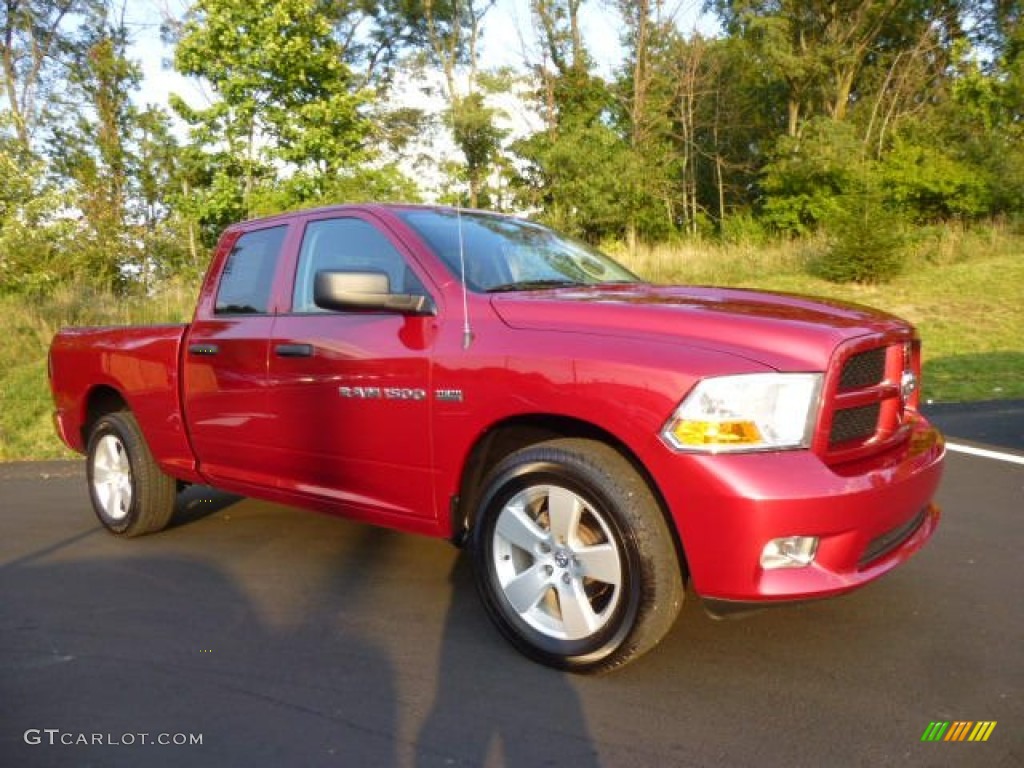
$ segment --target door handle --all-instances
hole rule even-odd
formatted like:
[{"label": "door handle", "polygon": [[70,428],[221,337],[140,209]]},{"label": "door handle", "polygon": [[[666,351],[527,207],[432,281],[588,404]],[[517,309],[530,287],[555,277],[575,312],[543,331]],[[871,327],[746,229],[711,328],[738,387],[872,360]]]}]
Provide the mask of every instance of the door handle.
[{"label": "door handle", "polygon": [[212,356],[219,353],[219,347],[215,344],[206,344],[199,343],[195,344],[190,344],[188,350],[190,354],[200,356]]},{"label": "door handle", "polygon": [[300,357],[312,357],[314,353],[314,347],[310,344],[279,344],[275,346],[275,354],[279,357],[289,357],[293,358]]}]

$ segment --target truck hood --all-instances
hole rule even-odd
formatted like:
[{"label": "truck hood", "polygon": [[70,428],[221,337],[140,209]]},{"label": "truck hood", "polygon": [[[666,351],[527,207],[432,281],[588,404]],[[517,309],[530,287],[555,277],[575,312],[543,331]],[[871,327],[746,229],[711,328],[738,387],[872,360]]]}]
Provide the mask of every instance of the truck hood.
[{"label": "truck hood", "polygon": [[835,346],[850,339],[873,334],[899,333],[909,338],[913,332],[908,323],[883,312],[855,304],[788,294],[705,287],[674,287],[643,284],[619,284],[500,294],[491,297],[492,306],[504,323],[516,329],[593,334],[633,339],[649,339],[730,353],[782,371],[825,370]]}]

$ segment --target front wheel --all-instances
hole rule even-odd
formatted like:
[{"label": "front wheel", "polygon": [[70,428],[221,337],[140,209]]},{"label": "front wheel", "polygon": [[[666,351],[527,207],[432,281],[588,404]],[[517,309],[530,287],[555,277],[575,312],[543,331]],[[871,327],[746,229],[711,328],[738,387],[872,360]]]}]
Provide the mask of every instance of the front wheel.
[{"label": "front wheel", "polygon": [[644,480],[622,455],[603,443],[587,440],[555,440],[518,451],[500,462],[488,476],[470,541],[479,590],[488,613],[503,634],[525,655],[547,665],[579,672],[597,672],[620,666],[654,647],[672,627],[684,597],[682,577],[672,537],[660,508]]},{"label": "front wheel", "polygon": [[112,533],[129,537],[160,531],[167,526],[173,514],[177,492],[176,481],[162,472],[155,462],[133,415],[128,412],[114,412],[101,417],[91,430],[87,450],[87,474],[92,505],[99,520]]}]

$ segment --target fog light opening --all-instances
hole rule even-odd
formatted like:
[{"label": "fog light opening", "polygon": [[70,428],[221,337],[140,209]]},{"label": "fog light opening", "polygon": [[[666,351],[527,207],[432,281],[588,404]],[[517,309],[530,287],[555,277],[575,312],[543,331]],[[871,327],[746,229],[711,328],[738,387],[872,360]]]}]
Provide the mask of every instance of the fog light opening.
[{"label": "fog light opening", "polygon": [[800,568],[808,566],[814,561],[819,541],[818,537],[804,536],[790,536],[771,540],[765,545],[760,558],[761,567],[768,570],[787,568]]}]

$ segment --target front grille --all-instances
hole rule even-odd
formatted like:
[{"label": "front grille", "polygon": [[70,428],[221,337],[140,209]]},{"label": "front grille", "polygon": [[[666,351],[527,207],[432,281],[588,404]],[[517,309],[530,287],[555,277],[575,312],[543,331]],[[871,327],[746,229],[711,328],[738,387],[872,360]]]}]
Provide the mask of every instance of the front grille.
[{"label": "front grille", "polygon": [[827,377],[820,426],[815,436],[814,449],[831,465],[836,466],[860,460],[891,449],[910,434],[910,422],[906,417],[907,410],[917,408],[917,394],[904,399],[900,384],[909,372],[920,377],[920,346],[910,330],[894,331],[871,338],[862,337],[848,342],[836,351]]},{"label": "front grille", "polygon": [[877,428],[881,407],[879,403],[864,406],[836,411],[833,418],[829,439],[830,447],[834,447],[839,444],[855,440],[865,440],[873,436]]},{"label": "front grille", "polygon": [[839,384],[840,391],[845,391],[878,385],[883,379],[885,374],[887,347],[878,347],[854,355],[847,360],[842,369]]},{"label": "front grille", "polygon": [[858,567],[862,568],[895,550],[911,537],[923,523],[926,517],[926,510],[922,509],[916,516],[909,521],[873,539],[868,545],[858,562]]}]

